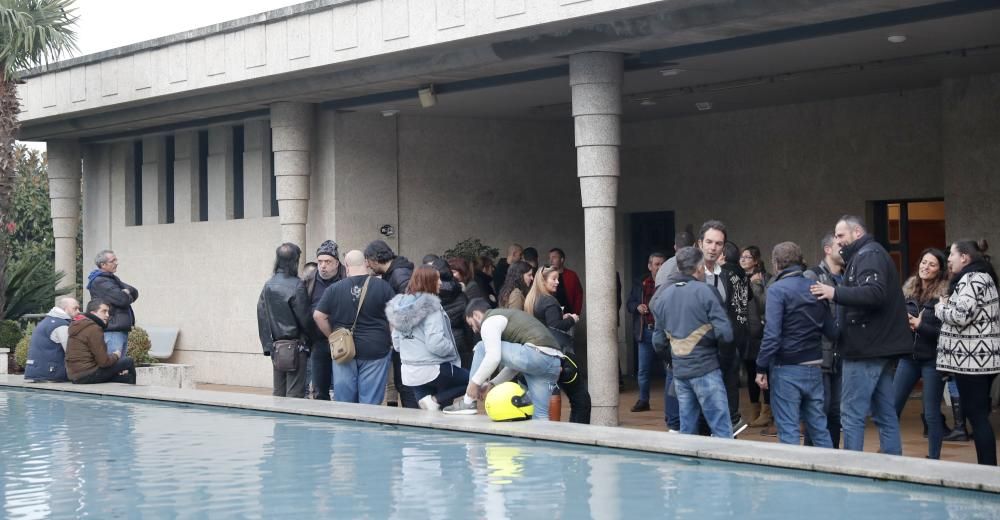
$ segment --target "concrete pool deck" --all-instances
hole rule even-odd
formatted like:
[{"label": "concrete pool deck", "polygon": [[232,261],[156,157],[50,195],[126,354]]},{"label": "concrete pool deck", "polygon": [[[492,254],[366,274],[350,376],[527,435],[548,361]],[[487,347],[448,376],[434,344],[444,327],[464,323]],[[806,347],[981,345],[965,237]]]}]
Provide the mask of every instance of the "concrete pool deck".
[{"label": "concrete pool deck", "polygon": [[284,398],[245,393],[133,386],[118,384],[85,385],[34,383],[25,383],[22,376],[0,374],[0,387],[64,392],[279,413],[436,429],[642,451],[730,462],[742,463],[970,490],[1000,493],[1000,468],[968,464],[838,450],[811,448],[753,441],[734,441],[651,431],[564,423],[532,422],[496,423],[483,416],[448,416],[435,412],[312,400]]}]

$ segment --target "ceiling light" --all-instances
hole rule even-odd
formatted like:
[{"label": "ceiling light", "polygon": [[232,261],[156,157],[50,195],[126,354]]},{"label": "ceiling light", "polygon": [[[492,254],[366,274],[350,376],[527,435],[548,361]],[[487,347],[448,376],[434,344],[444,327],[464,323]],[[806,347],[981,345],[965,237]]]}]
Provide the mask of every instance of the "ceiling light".
[{"label": "ceiling light", "polygon": [[905,42],[908,38],[904,35],[891,35],[887,38],[889,42],[896,44]]},{"label": "ceiling light", "polygon": [[420,103],[423,108],[429,108],[435,106],[437,102],[436,95],[433,84],[418,90],[418,95]]},{"label": "ceiling light", "polygon": [[639,104],[642,106],[653,106],[657,104],[656,101],[653,100],[649,98],[645,98],[641,100],[640,100]]},{"label": "ceiling light", "polygon": [[674,68],[666,68],[659,71],[660,75],[664,77],[669,77],[676,76],[685,71],[684,69]]},{"label": "ceiling light", "polygon": [[381,111],[382,116],[385,117],[392,117],[397,115],[400,111],[397,109],[386,109]]},{"label": "ceiling light", "polygon": [[713,106],[712,102],[708,101],[702,101],[704,102],[699,102],[695,103],[696,108],[700,111],[705,111],[709,110],[713,108]]}]

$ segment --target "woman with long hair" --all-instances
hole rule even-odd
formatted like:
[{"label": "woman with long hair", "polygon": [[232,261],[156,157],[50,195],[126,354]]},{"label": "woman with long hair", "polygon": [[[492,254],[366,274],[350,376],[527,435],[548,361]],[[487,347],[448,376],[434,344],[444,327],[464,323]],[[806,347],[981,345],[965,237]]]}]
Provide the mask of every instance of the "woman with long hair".
[{"label": "woman with long hair", "polygon": [[[747,277],[752,296],[748,309],[747,343],[741,347],[742,361],[747,374],[747,386],[751,407],[750,427],[768,427],[774,421],[770,406],[770,389],[763,390],[753,381],[753,376],[756,372],[756,360],[759,353],[763,336],[766,292],[765,288],[770,278],[761,259],[761,252],[758,246],[750,245],[741,250],[738,262]],[[760,401],[763,393],[763,402]]]},{"label": "woman with long hair", "polygon": [[442,283],[437,269],[425,264],[415,270],[408,285],[407,293],[395,296],[386,306],[386,316],[393,329],[391,334],[393,346],[400,353],[402,383],[412,389],[421,408],[427,410],[440,410],[441,403],[450,404],[455,398],[464,394],[468,384],[469,372],[460,367],[460,359],[451,328],[451,323],[437,295]]},{"label": "woman with long hair", "polygon": [[896,413],[901,415],[909,396],[918,380],[923,380],[922,400],[923,410],[921,415],[925,425],[928,442],[928,458],[939,459],[944,432],[944,425],[940,409],[943,391],[942,375],[936,371],[936,354],[941,322],[934,314],[934,307],[946,293],[948,285],[947,261],[943,252],[934,248],[928,248],[921,253],[917,273],[904,283],[903,292],[906,299],[910,329],[913,333],[913,352],[899,360],[893,382]]},{"label": "woman with long hair", "polygon": [[501,308],[510,308],[520,310],[524,310],[525,299],[530,290],[534,280],[534,273],[531,265],[523,261],[516,261],[509,265],[507,271],[506,278],[499,292],[499,304]]},{"label": "woman with long hair", "polygon": [[489,302],[492,308],[496,306],[495,298],[484,288],[476,277],[474,268],[471,262],[464,258],[458,257],[453,257],[447,260],[454,278],[462,285],[464,292],[470,301],[477,298],[482,298]]},{"label": "woman with long hair", "polygon": [[947,296],[943,297],[935,307],[935,316],[942,321],[936,356],[937,370],[954,374],[962,400],[962,408],[972,428],[978,464],[997,466],[996,441],[989,417],[992,405],[990,391],[994,379],[1000,371],[1000,305],[998,301],[997,276],[986,252],[988,248],[986,241],[961,240],[952,244],[948,261],[951,276]]},{"label": "woman with long hair", "polygon": [[[578,315],[563,312],[555,296],[559,281],[559,272],[555,267],[545,266],[538,269],[526,298],[524,310],[550,328],[558,341],[565,357],[575,366],[577,365],[573,341],[572,331],[579,319]],[[570,422],[586,424],[590,424],[591,399],[585,382],[579,376],[571,383],[559,383],[560,389],[565,392],[570,402]]]}]

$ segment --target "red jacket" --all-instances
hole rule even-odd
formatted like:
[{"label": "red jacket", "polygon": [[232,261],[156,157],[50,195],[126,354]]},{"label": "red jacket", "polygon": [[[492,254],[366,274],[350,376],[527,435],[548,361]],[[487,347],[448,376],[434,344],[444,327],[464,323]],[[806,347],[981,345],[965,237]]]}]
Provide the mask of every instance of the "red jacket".
[{"label": "red jacket", "polygon": [[581,313],[584,301],[583,287],[577,274],[568,268],[564,268],[561,277],[561,282],[565,290],[568,302],[568,312],[579,315]]}]

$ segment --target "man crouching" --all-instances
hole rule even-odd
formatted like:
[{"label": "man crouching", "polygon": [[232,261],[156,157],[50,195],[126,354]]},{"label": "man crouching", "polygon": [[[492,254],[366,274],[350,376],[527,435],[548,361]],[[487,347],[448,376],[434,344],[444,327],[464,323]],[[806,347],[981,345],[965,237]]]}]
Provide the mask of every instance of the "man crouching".
[{"label": "man crouching", "polygon": [[66,369],[69,380],[76,384],[92,384],[110,382],[136,384],[135,361],[116,352],[108,355],[104,335],[110,311],[109,305],[102,300],[94,299],[87,304],[84,318],[70,324],[68,344],[65,357]]},{"label": "man crouching", "polygon": [[669,277],[661,298],[654,299],[653,310],[655,321],[666,333],[670,348],[676,392],[680,407],[680,433],[694,434],[698,432],[699,412],[705,416],[713,437],[733,438],[726,391],[722,379],[717,345],[719,341],[733,341],[732,329],[717,292],[701,281],[704,276],[703,253],[692,247],[684,247],[675,254],[678,271]]}]

